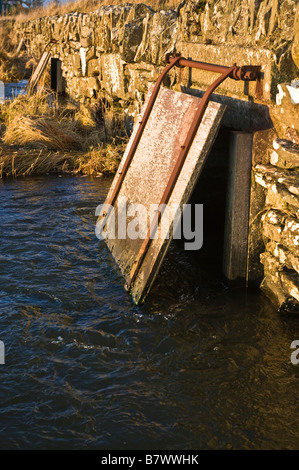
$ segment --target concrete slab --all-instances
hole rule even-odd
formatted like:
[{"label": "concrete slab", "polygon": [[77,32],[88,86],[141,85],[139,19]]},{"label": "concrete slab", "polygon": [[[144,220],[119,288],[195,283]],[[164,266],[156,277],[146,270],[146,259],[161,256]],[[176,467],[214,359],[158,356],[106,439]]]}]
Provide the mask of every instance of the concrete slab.
[{"label": "concrete slab", "polygon": [[223,270],[227,279],[236,285],[245,286],[247,267],[247,250],[248,244],[249,214],[251,179],[252,149],[252,134],[238,131],[231,132],[229,159],[228,186],[224,244]]}]

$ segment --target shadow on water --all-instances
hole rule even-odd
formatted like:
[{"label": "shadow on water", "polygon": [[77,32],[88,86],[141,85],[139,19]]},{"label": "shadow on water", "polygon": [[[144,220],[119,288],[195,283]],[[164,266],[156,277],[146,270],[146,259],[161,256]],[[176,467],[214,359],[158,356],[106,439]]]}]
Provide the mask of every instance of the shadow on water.
[{"label": "shadow on water", "polygon": [[112,179],[42,177],[0,181],[1,230],[0,243],[0,338],[6,345],[6,364],[1,366],[0,445],[2,449],[203,449],[293,449],[297,447],[299,367],[290,362],[290,343],[299,337],[299,318],[279,315],[259,291],[227,290],[220,277],[196,263],[193,252],[184,252],[180,244],[173,242],[146,303],[142,306],[135,306],[123,287],[124,281],[105,244],[97,239],[94,234],[96,206],[104,200]]}]

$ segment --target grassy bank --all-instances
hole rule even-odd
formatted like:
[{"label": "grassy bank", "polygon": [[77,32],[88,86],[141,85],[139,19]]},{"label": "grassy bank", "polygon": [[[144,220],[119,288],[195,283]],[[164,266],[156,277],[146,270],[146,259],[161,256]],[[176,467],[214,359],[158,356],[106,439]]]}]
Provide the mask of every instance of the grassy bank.
[{"label": "grassy bank", "polygon": [[0,48],[0,80],[6,82],[17,82],[30,77],[32,69],[33,61],[28,60],[28,58],[24,55],[16,57],[12,54],[6,53],[5,50]]},{"label": "grassy bank", "polygon": [[34,63],[27,55],[25,51],[17,54],[17,49],[18,45],[17,40],[16,30],[13,22],[3,18],[0,21],[0,80],[8,82],[16,82],[30,77]]},{"label": "grassy bank", "polygon": [[42,90],[31,96],[19,96],[12,102],[0,106],[0,177],[13,176],[13,177],[37,174],[58,173],[97,175],[105,173],[115,173],[125,148],[128,138],[124,129],[122,117],[104,108],[99,104],[90,109],[82,106],[77,108],[69,103],[60,103],[54,94]]}]

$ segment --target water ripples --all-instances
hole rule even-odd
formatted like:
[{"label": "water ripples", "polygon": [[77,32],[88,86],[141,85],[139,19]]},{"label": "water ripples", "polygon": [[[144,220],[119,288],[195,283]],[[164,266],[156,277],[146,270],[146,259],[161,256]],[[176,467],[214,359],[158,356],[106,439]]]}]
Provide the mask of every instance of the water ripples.
[{"label": "water ripples", "polygon": [[297,448],[298,406],[297,397],[299,369],[290,363],[290,343],[299,337],[299,318],[279,316],[260,292],[228,291],[218,278],[203,272],[195,261],[177,245],[172,245],[146,304],[137,308],[123,288],[124,281],[105,244],[96,239],[94,232],[96,206],[104,200],[112,179],[66,178],[44,177],[2,181],[0,185],[1,222],[0,251],[0,338],[6,344],[6,364],[1,366],[0,407],[0,448],[5,449],[162,449]]}]

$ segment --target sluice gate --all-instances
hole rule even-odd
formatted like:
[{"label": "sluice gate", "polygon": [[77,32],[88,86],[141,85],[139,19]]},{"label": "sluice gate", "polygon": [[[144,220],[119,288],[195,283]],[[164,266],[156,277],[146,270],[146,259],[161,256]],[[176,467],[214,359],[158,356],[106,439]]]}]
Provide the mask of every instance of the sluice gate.
[{"label": "sluice gate", "polygon": [[[175,206],[181,215],[185,206],[189,200],[217,134],[225,111],[225,106],[211,100],[212,93],[227,78],[248,81],[256,81],[256,94],[261,97],[261,80],[260,67],[251,65],[239,67],[235,65],[227,67],[190,60],[176,55],[168,55],[166,59],[168,64],[149,93],[140,116],[140,120],[135,126],[125,153],[111,187],[98,223],[106,231],[105,239],[126,280],[125,287],[132,295],[136,303],[144,300],[150,289],[173,237],[179,220],[178,213],[172,210]],[[208,88],[201,99],[196,97],[161,87],[164,79],[174,66],[197,68],[221,74]],[[146,210],[139,219],[139,226],[144,236],[138,239],[127,236],[130,221],[127,217],[126,207],[133,204],[141,206]],[[234,245],[232,231],[236,231],[236,218],[233,208],[230,215],[231,222],[226,235],[228,242]],[[125,218],[125,236],[119,236],[119,223],[123,224],[122,218]],[[154,205],[158,206],[152,217],[148,217]],[[162,225],[167,227],[166,231],[157,234]],[[231,272],[229,255],[226,272]],[[251,166],[248,166],[246,176],[250,175]],[[243,264],[245,254],[239,264]],[[235,158],[239,151],[234,151]],[[236,145],[240,150],[240,142]],[[247,189],[249,195],[250,185]]]}]

